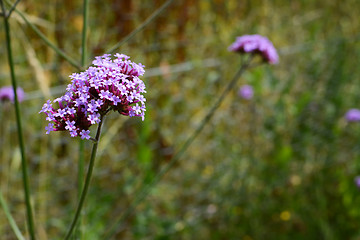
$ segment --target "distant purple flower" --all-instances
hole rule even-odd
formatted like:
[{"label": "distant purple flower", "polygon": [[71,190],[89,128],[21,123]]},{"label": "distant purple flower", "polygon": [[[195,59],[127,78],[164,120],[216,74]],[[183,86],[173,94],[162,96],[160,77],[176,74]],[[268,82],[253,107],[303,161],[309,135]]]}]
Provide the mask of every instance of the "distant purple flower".
[{"label": "distant purple flower", "polygon": [[261,55],[264,61],[265,61],[271,64],[276,64],[279,62],[279,58],[276,50],[271,41],[267,38],[257,34],[255,35],[245,35],[238,37],[237,38],[235,42],[227,49],[230,51],[244,53],[256,53]]},{"label": "distant purple flower", "polygon": [[357,178],[356,176],[354,180],[357,187],[360,188],[360,176],[357,176]]},{"label": "distant purple flower", "polygon": [[360,110],[358,109],[350,109],[345,115],[345,119],[349,122],[356,122],[360,121]]},{"label": "distant purple flower", "polygon": [[[14,95],[13,88],[11,86],[8,86],[0,88],[0,99],[1,101],[10,100],[12,102],[14,102]],[[22,88],[18,87],[16,91],[17,95],[18,101],[21,102],[24,100],[25,94]]]},{"label": "distant purple flower", "polygon": [[239,89],[238,94],[239,96],[244,99],[249,100],[253,97],[253,90],[252,86],[248,85],[244,85]]},{"label": "distant purple flower", "polygon": [[[53,131],[69,131],[71,137],[79,136],[83,139],[89,139],[90,126],[100,122],[102,118],[110,111],[116,111],[123,115],[132,117],[135,116],[141,117],[144,121],[144,115],[146,110],[145,105],[146,100],[142,94],[146,92],[144,83],[139,77],[145,73],[143,64],[137,64],[130,61],[128,56],[121,54],[115,54],[115,59],[112,60],[110,54],[104,54],[106,55],[95,57],[93,65],[83,72],[78,73],[74,73],[69,77],[72,79],[71,83],[67,86],[65,95],[58,98],[52,102],[49,100],[44,104],[41,111],[47,115],[46,120],[51,122],[46,128],[46,133]],[[56,102],[58,107],[53,106]]]}]

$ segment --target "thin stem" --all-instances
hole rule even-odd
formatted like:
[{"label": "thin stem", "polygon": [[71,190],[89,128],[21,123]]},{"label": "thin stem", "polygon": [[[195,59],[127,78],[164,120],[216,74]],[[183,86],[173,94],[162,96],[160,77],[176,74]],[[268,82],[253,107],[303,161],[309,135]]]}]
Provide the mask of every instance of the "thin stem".
[{"label": "thin stem", "polygon": [[1,190],[0,193],[0,204],[2,207],[8,220],[10,225],[14,232],[16,236],[19,240],[25,240],[25,239],[18,227],[10,212],[6,203],[4,199]]},{"label": "thin stem", "polygon": [[80,215],[84,202],[85,198],[87,194],[90,183],[91,178],[95,161],[96,154],[100,136],[102,124],[103,124],[103,117],[101,117],[98,127],[95,139],[96,139],[96,142],[94,142],[91,155],[88,171],[86,177],[85,182],[76,211],[75,215],[67,234],[65,237],[65,240],[69,239],[76,225]]},{"label": "thin stem", "polygon": [[[25,154],[25,147],[23,138],[23,134],[21,122],[21,117],[20,110],[17,93],[16,88],[17,90],[17,82],[16,82],[14,66],[12,52],[11,43],[10,28],[8,18],[3,17],[4,21],[6,40],[6,45],[8,58],[8,62],[10,70],[11,80],[12,85],[14,94],[14,101],[16,116],[17,131],[19,142],[21,154],[21,158],[22,174],[23,184],[25,199],[27,214],[27,222],[31,239],[36,240],[35,235],[32,209],[30,201],[30,194],[28,176],[28,169]],[[6,13],[5,7],[2,0],[0,0],[1,9],[3,13]]]},{"label": "thin stem", "polygon": [[[45,36],[39,29],[26,18],[22,12],[15,8],[14,10],[26,23],[36,33],[44,42],[58,54],[62,57],[78,70],[81,70],[82,68],[77,62],[63,51],[60,49]],[[6,4],[10,4],[9,1],[5,0]]]},{"label": "thin stem", "polygon": [[252,59],[252,54],[245,63],[243,63],[238,71],[223,91],[217,100],[202,120],[199,125],[185,142],[177,153],[173,157],[167,166],[162,169],[152,180],[149,184],[143,186],[136,195],[135,199],[132,204],[119,219],[115,220],[113,224],[109,229],[106,235],[103,239],[108,239],[114,234],[115,234],[114,230],[116,225],[121,222],[133,212],[138,204],[148,195],[153,186],[155,186],[160,180],[181,157],[210,120],[226,96],[234,87],[239,78],[248,67]]},{"label": "thin stem", "polygon": [[137,33],[141,31],[150,23],[171,4],[174,0],[168,0],[156,10],[142,23],[134,30],[126,36],[120,41],[110,48],[107,52],[108,53],[112,53],[118,48],[135,36]]},{"label": "thin stem", "polygon": [[[85,63],[87,48],[86,49],[86,44],[87,36],[86,38],[87,33],[88,19],[88,14],[89,2],[88,0],[84,0],[83,3],[83,24],[82,33],[81,54],[81,66],[84,67]],[[84,171],[85,173],[84,164],[85,166],[84,159],[84,144],[85,146],[84,140],[80,139],[79,144],[79,151],[78,172],[78,197],[80,200],[81,194],[81,190],[83,187]],[[80,234],[80,239],[82,239],[81,234],[82,234],[81,227],[79,232]],[[80,215],[80,226],[82,222]]]},{"label": "thin stem", "polygon": [[[82,48],[81,60],[81,64],[83,68],[85,64],[86,54],[86,39],[88,16],[88,12],[89,2],[88,0],[84,0],[83,3],[83,20],[82,39],[82,45],[81,50]],[[83,182],[84,170],[84,140],[80,140],[79,145],[79,173],[78,177],[79,187],[79,195],[80,197]]]}]

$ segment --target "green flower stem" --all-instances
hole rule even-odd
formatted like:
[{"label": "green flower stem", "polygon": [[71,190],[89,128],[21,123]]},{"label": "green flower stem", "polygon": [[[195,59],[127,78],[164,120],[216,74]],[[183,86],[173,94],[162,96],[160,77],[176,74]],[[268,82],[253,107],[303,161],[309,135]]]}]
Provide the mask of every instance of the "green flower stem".
[{"label": "green flower stem", "polygon": [[[79,70],[83,69],[82,68],[77,62],[63,51],[60,49],[45,36],[39,29],[26,18],[22,12],[17,9],[14,9],[14,10],[26,23],[43,41],[59,55],[62,57],[73,66]],[[6,3],[10,5],[9,1],[5,0]]]},{"label": "green flower stem", "polygon": [[0,192],[0,204],[3,209],[8,220],[10,224],[10,225],[14,232],[16,236],[19,240],[25,240],[24,236],[23,236],[18,227],[10,212],[4,199],[1,190]]},{"label": "green flower stem", "polygon": [[17,90],[17,82],[16,82],[14,66],[12,52],[11,43],[10,28],[7,15],[6,14],[6,10],[4,4],[2,0],[0,0],[1,8],[4,15],[3,19],[4,19],[5,32],[6,40],[6,45],[8,58],[8,62],[10,70],[11,80],[12,85],[14,94],[14,103],[15,107],[16,117],[17,130],[21,154],[22,175],[24,191],[26,207],[27,215],[27,222],[31,239],[35,240],[35,233],[34,226],[32,209],[30,201],[30,194],[28,176],[28,169],[25,154],[25,148],[24,144],[20,110],[17,93],[16,88]]},{"label": "green flower stem", "polygon": [[89,166],[84,185],[78,204],[75,215],[72,222],[67,234],[64,239],[67,240],[70,238],[79,218],[84,202],[86,195],[88,191],[92,174],[95,161],[96,154],[100,136],[101,130],[102,125],[104,120],[102,116],[101,118],[98,127],[95,139],[96,141],[93,145]]},{"label": "green flower stem", "polygon": [[143,186],[136,195],[135,199],[130,207],[117,219],[113,223],[108,229],[109,229],[105,235],[102,239],[108,239],[115,234],[115,228],[119,231],[120,227],[114,228],[133,212],[138,204],[148,195],[150,191],[170,169],[180,158],[188,148],[210,120],[224,99],[227,95],[234,87],[240,77],[249,66],[252,59],[252,55],[250,55],[246,62],[242,64],[240,68],[236,73],[233,78],[228,84],[214,104],[191,135],[182,146],[179,151],[175,154],[171,160],[168,165],[161,170],[152,180],[149,184]]},{"label": "green flower stem", "polygon": [[112,53],[121,46],[132,38],[139,32],[141,31],[150,23],[171,4],[174,0],[168,0],[155,11],[143,22],[135,29],[130,33],[126,36],[120,41],[110,48],[107,52],[108,53]]},{"label": "green flower stem", "polygon": [[[88,12],[89,2],[88,0],[84,0],[83,3],[83,20],[82,39],[82,45],[81,60],[81,64],[83,68],[85,64],[85,63],[87,47],[86,49],[86,40],[88,16]],[[82,187],[84,168],[84,140],[81,139],[79,145],[79,174],[78,178],[79,186],[79,197],[81,192]]]},{"label": "green flower stem", "polygon": [[[81,59],[81,66],[84,67],[85,63],[87,49],[86,44],[87,37],[88,15],[89,2],[88,0],[84,0],[83,3],[83,26],[82,30]],[[80,200],[81,194],[81,190],[83,187],[84,171],[85,173],[84,165],[85,167],[84,158],[84,153],[85,149],[84,144],[85,146],[84,140],[80,139],[79,144],[79,151],[78,172],[78,197]],[[81,234],[82,236],[81,226],[79,231],[80,237],[81,240],[82,238]],[[82,225],[82,220],[80,215],[80,225]]]}]

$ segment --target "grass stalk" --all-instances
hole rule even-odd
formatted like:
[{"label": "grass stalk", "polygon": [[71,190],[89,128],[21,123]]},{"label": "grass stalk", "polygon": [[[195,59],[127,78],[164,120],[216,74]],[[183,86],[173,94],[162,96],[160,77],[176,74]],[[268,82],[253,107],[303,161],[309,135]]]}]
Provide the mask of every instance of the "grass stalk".
[{"label": "grass stalk", "polygon": [[26,160],[25,147],[23,136],[22,126],[21,121],[21,115],[19,103],[16,88],[17,90],[17,84],[15,74],[11,43],[10,27],[8,19],[9,15],[6,14],[6,10],[4,5],[3,0],[0,0],[1,9],[4,15],[3,20],[4,18],[4,27],[6,42],[6,46],[11,79],[14,95],[14,102],[16,117],[17,132],[18,136],[21,154],[21,164],[23,185],[27,215],[27,221],[30,237],[33,240],[35,240],[35,230],[34,226],[32,209],[30,199],[30,190],[28,176],[28,168]]},{"label": "grass stalk", "polygon": [[98,126],[96,135],[95,140],[93,144],[90,160],[90,161],[87,173],[83,188],[78,204],[75,215],[68,231],[67,234],[64,239],[67,240],[71,237],[73,231],[79,219],[84,202],[86,196],[88,191],[92,174],[94,166],[97,149],[101,132],[101,128],[103,123],[103,117],[101,117],[100,122]]}]

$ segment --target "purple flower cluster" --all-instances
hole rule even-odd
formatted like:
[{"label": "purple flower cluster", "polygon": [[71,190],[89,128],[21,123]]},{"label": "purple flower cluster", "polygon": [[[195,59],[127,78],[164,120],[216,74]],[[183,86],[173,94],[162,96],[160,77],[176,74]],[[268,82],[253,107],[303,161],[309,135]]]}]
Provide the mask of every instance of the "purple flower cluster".
[{"label": "purple flower cluster", "polygon": [[359,122],[360,120],[360,110],[358,109],[350,109],[345,115],[345,119],[349,122]]},{"label": "purple flower cluster", "polygon": [[260,35],[254,34],[256,35],[246,35],[238,37],[237,38],[235,42],[227,49],[230,51],[244,53],[252,53],[259,54],[262,56],[263,60],[271,64],[276,64],[279,62],[279,58],[276,50],[271,41],[267,38]]},{"label": "purple flower cluster", "polygon": [[[101,121],[102,117],[112,110],[131,117],[138,116],[144,120],[145,106],[146,100],[142,94],[147,92],[145,90],[145,83],[138,77],[144,75],[144,67],[141,63],[137,64],[130,61],[128,56],[117,53],[112,61],[110,53],[95,58],[93,65],[83,72],[70,75],[72,82],[68,85],[66,93],[52,102],[49,100],[44,104],[41,111],[47,115],[46,120],[51,121],[45,129],[48,135],[51,131],[69,131],[72,138],[73,137],[79,136],[83,139],[90,139],[88,127]],[[59,107],[55,108],[54,103],[57,103]]]},{"label": "purple flower cluster", "polygon": [[[0,99],[1,101],[10,100],[12,102],[14,102],[14,92],[12,87],[11,86],[8,86],[0,88]],[[16,91],[17,95],[18,101],[21,102],[24,100],[25,94],[22,88],[18,87]]]}]

